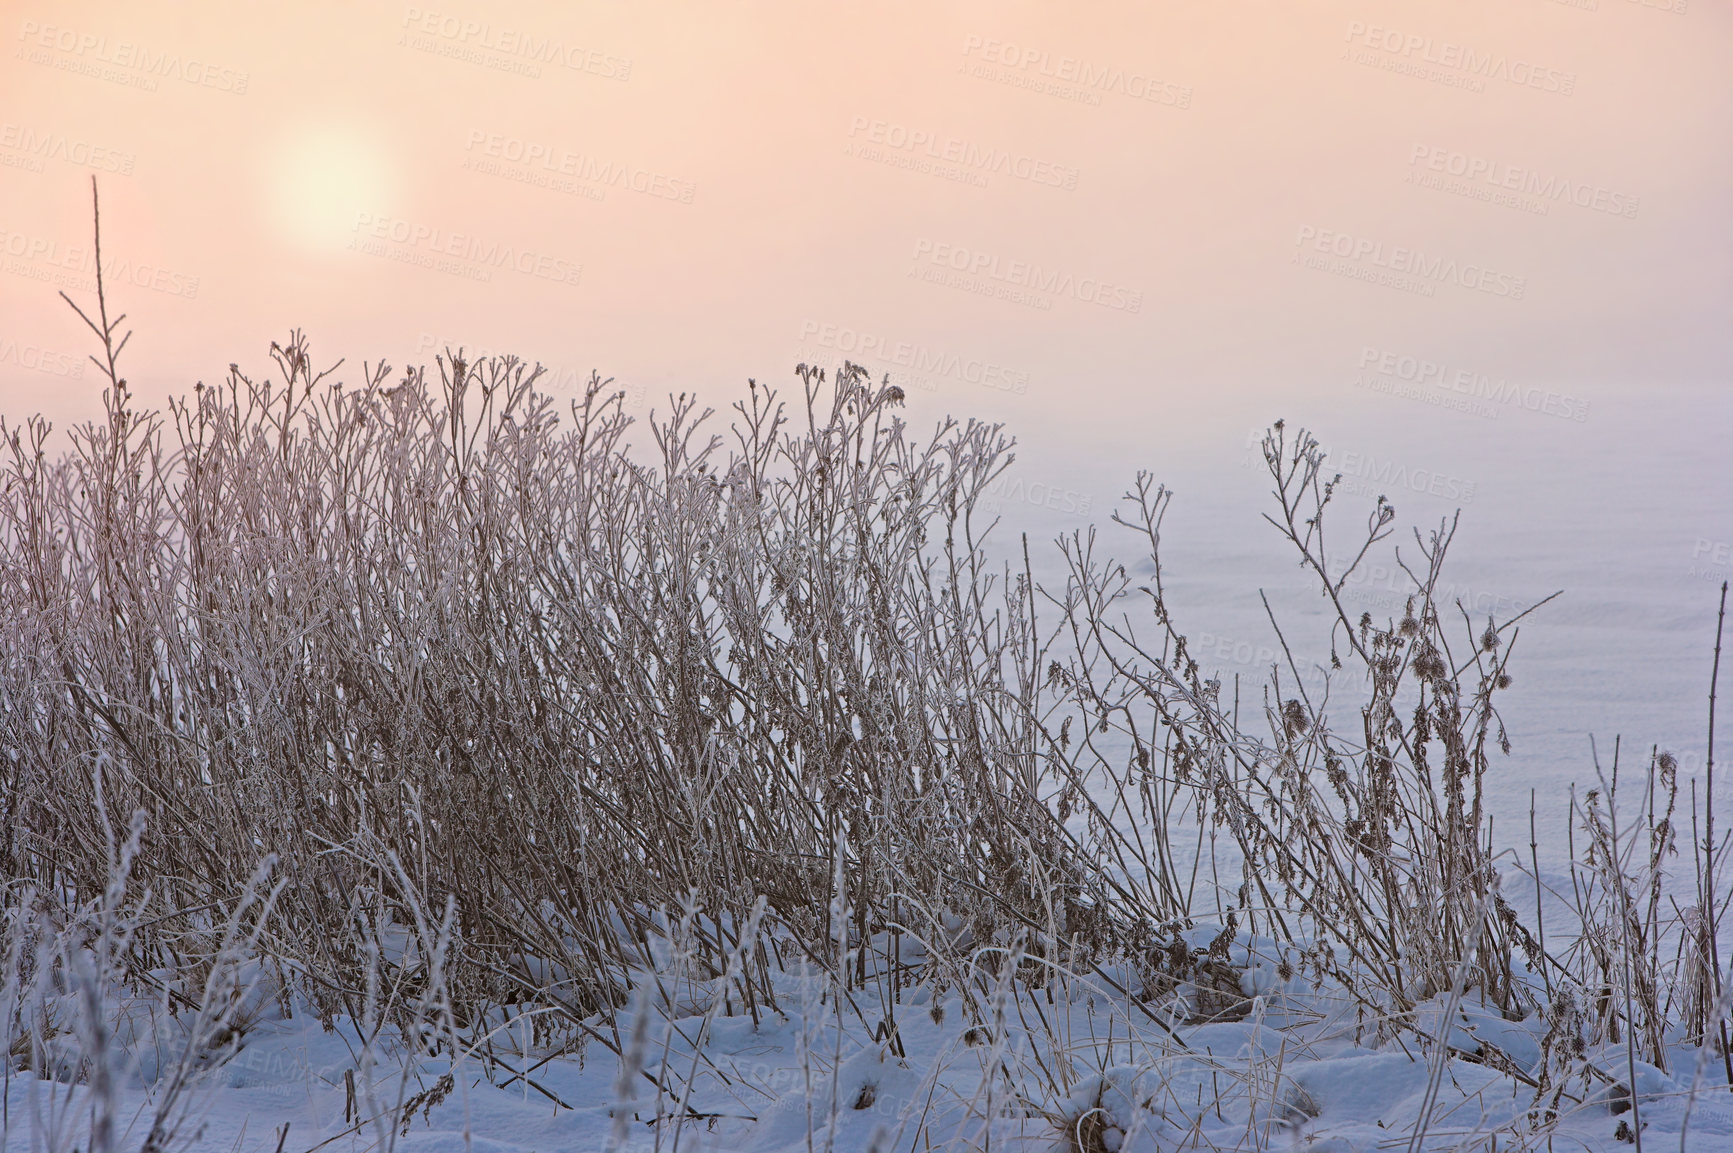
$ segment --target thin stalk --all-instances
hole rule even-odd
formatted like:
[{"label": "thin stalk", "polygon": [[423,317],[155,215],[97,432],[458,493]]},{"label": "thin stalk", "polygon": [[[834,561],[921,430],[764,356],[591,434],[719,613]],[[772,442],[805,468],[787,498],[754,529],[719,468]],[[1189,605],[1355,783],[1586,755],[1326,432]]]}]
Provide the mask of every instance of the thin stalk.
[{"label": "thin stalk", "polygon": [[[1704,912],[1708,920],[1708,933],[1715,987],[1719,990],[1722,984],[1722,972],[1719,955],[1718,936],[1718,922],[1714,905],[1713,866],[1713,808],[1715,712],[1717,687],[1728,587],[1728,581],[1722,583],[1709,698],[1705,785],[1705,820],[1704,891],[1706,898]],[[1733,1051],[1729,1047],[1726,1017],[1717,1009],[1717,1021],[1721,1049],[1730,1092],[1733,1092]]]}]

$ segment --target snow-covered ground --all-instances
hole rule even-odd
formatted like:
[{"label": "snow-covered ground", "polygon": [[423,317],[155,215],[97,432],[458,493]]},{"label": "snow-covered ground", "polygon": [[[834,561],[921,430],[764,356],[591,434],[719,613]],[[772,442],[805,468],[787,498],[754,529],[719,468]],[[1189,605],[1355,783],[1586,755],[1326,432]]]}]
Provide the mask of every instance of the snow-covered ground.
[{"label": "snow-covered ground", "polygon": [[[574,1050],[536,1026],[547,1005],[466,1029],[467,1052],[411,1059],[390,1029],[369,1046],[355,1021],[339,1016],[329,1030],[296,998],[256,994],[246,1024],[226,1046],[199,1048],[170,1149],[227,1151],[655,1149],[901,1151],[936,1149],[1220,1150],[1620,1149],[1627,1143],[1706,1152],[1733,1149],[1733,1106],[1720,1060],[1672,1033],[1665,1069],[1633,1059],[1615,1042],[1571,1050],[1581,1027],[1536,973],[1525,978],[1536,1004],[1506,1015],[1475,990],[1422,1000],[1411,1027],[1382,1027],[1373,1011],[1272,943],[1203,923],[1183,932],[1191,966],[1169,987],[1151,987],[1122,967],[1040,981],[1035,961],[1013,982],[992,963],[1004,942],[982,942],[971,972],[939,975],[905,952],[909,981],[886,1003],[877,978],[839,993],[837,975],[788,960],[775,987],[776,1008],[752,1012],[720,981],[693,981],[668,948],[656,974],[637,973],[639,997],[606,1034],[620,1038],[626,1065],[598,1039]],[[1564,889],[1564,811],[1570,783],[1591,780],[1590,733],[1605,755],[1620,733],[1643,762],[1652,743],[1678,751],[1682,781],[1700,773],[1719,545],[1733,536],[1733,483],[1702,466],[1724,447],[1723,403],[1695,424],[1682,409],[1647,419],[1679,430],[1673,453],[1617,457],[1617,425],[1645,419],[1634,400],[1595,409],[1602,432],[1512,460],[1509,440],[1455,437],[1431,450],[1451,473],[1480,478],[1464,512],[1454,568],[1474,615],[1506,618],[1559,587],[1567,594],[1525,624],[1506,718],[1514,746],[1507,771],[1488,784],[1500,847],[1526,846],[1530,794],[1535,793],[1544,873]],[[1055,511],[1047,497],[1002,500],[1005,536],[1026,529],[1035,541],[1106,517],[1135,467],[1149,467],[1179,491],[1164,542],[1173,606],[1201,658],[1254,695],[1277,646],[1257,593],[1264,588],[1305,661],[1328,651],[1308,587],[1259,514],[1269,506],[1255,453],[1212,441],[1164,462],[1108,451],[1065,475],[1091,498],[1087,516]],[[104,1091],[88,1073],[107,1045],[114,1149],[141,1148],[159,1113],[185,1040],[161,1006],[136,996],[111,1002],[106,1040],[67,1027],[56,1037],[58,1082],[13,1069],[6,1080],[3,1150],[98,1148],[88,1123]],[[1399,586],[1378,576],[1349,592],[1368,611],[1400,615]],[[1429,526],[1451,501],[1397,496],[1404,522]],[[1418,452],[1390,428],[1352,434],[1397,454]],[[1370,494],[1348,492],[1342,523],[1352,526]],[[1053,582],[1059,567],[1036,548],[1037,577]],[[682,1101],[657,1089],[655,1081],[689,1087]],[[69,996],[59,1007],[63,1026],[81,1011]]]},{"label": "snow-covered ground", "polygon": [[[718,981],[683,982],[671,957],[661,982],[646,980],[620,1024],[627,1070],[601,1045],[549,1048],[530,1016],[499,1016],[468,1034],[469,1052],[405,1061],[400,1037],[388,1030],[370,1047],[355,1022],[339,1016],[326,1032],[305,1004],[283,1006],[266,985],[255,986],[244,1028],[220,1049],[201,1051],[165,1148],[195,1150],[539,1150],[642,1149],[838,1151],[954,1149],[1219,1150],[1617,1149],[1640,1120],[1645,1145],[1710,1153],[1733,1147],[1733,1103],[1716,1068],[1695,1050],[1674,1049],[1666,1071],[1637,1061],[1635,1110],[1625,1089],[1632,1068],[1619,1045],[1584,1052],[1586,1073],[1548,1082],[1565,1055],[1546,1011],[1513,1022],[1475,995],[1438,994],[1417,1008],[1418,1035],[1449,1038],[1454,1058],[1446,1063],[1411,1030],[1384,1030],[1338,988],[1317,984],[1272,943],[1202,925],[1181,935],[1196,958],[1214,957],[1239,986],[1184,980],[1152,997],[1129,973],[1109,967],[1093,979],[1056,979],[1051,1003],[1038,980],[1014,998],[1003,976],[972,984],[983,1024],[972,1024],[959,990],[917,981],[889,1007],[858,986],[837,999],[834,973],[791,965],[774,990],[780,1009],[752,1013]],[[142,1148],[185,1047],[185,1037],[145,1000],[112,1003],[112,1149]],[[5,1149],[87,1149],[93,1078],[74,1087],[14,1071],[5,1084]],[[64,1033],[53,1048],[63,1071],[88,1060],[93,1049]],[[657,1092],[645,1071],[689,1087],[682,1102]],[[866,1023],[894,1019],[894,1041],[874,1041]],[[1547,1137],[1525,1139],[1548,1108],[1559,1117]]]}]

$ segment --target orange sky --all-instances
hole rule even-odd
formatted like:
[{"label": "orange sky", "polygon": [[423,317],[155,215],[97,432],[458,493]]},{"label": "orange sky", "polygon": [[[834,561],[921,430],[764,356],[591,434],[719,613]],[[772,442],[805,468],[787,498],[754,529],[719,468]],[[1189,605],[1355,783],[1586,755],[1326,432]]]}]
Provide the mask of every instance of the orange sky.
[{"label": "orange sky", "polygon": [[794,360],[858,349],[875,370],[906,374],[931,408],[1007,419],[1025,436],[1143,428],[1230,397],[1352,396],[1367,367],[1436,396],[1382,408],[1410,422],[1434,420],[1460,372],[1512,382],[1569,422],[1574,399],[1728,379],[1733,185],[1733,8],[1706,0],[1436,0],[912,3],[805,0],[801,2],[263,6],[4,1],[0,105],[0,414],[89,415],[100,390],[90,371],[71,375],[90,344],[54,289],[88,294],[89,173],[101,176],[114,300],[137,327],[128,362],[137,391],[156,401],[236,362],[262,370],[269,341],[305,327],[320,359],[409,361],[446,339],[542,359],[568,387],[595,367],[629,385],[642,408],[671,388],[696,388],[721,409],[748,376],[785,380]]}]

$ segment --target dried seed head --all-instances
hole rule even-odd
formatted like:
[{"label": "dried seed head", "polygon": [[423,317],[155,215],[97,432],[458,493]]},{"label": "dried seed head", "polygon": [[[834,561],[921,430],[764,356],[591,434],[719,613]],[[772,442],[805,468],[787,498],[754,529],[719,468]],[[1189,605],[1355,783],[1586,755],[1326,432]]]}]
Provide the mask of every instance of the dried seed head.
[{"label": "dried seed head", "polygon": [[1411,637],[1418,635],[1420,628],[1420,621],[1410,613],[1403,617],[1398,627],[1398,631],[1404,636]]},{"label": "dried seed head", "polygon": [[1482,650],[1489,653],[1495,651],[1499,643],[1499,637],[1497,629],[1489,617],[1488,624],[1480,639],[1480,645]]},{"label": "dried seed head", "polygon": [[1417,653],[1413,661],[1413,668],[1417,676],[1426,681],[1435,681],[1444,678],[1448,673],[1441,656],[1429,645],[1424,645]]},{"label": "dried seed head", "polygon": [[1498,689],[1505,689],[1511,686],[1512,680],[1511,676],[1507,673],[1502,671],[1495,677],[1495,684]]}]

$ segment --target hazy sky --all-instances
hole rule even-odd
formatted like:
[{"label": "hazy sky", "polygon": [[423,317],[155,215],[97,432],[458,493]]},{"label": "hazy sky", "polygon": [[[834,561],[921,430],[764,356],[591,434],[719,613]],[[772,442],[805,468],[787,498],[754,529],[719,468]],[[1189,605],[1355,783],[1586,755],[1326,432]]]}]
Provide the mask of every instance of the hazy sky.
[{"label": "hazy sky", "polygon": [[447,339],[541,359],[572,379],[594,367],[654,396],[673,386],[721,391],[864,340],[869,364],[914,373],[942,405],[1048,426],[1156,418],[1227,392],[1345,390],[1365,367],[1426,387],[1468,372],[1557,393],[1550,416],[1596,390],[1726,381],[1733,366],[1728,206],[1733,203],[1733,7],[1707,0],[1358,0],[1335,2],[619,3],[444,5],[7,3],[0,87],[0,412],[89,412],[98,386],[61,372],[89,348],[54,288],[88,284],[89,172],[101,176],[115,299],[137,326],[129,365],[141,393],[159,397],[237,362],[260,367],[268,342],[302,326],[325,358],[406,360]]}]

